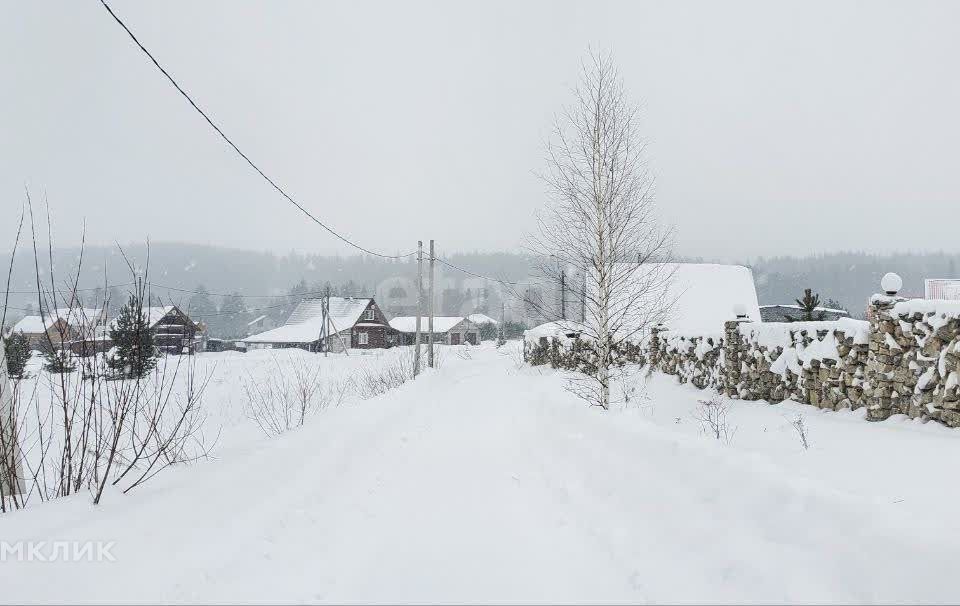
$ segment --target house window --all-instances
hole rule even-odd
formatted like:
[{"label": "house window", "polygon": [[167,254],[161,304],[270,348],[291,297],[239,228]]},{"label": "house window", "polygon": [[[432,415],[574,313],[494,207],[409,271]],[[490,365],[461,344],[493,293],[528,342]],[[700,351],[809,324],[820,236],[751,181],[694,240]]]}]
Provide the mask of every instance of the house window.
[{"label": "house window", "polygon": [[358,344],[361,345],[368,345],[368,340],[369,336],[367,332],[362,332],[358,333]]},{"label": "house window", "polygon": [[375,310],[371,308],[365,311],[364,318],[366,320],[375,320]]}]

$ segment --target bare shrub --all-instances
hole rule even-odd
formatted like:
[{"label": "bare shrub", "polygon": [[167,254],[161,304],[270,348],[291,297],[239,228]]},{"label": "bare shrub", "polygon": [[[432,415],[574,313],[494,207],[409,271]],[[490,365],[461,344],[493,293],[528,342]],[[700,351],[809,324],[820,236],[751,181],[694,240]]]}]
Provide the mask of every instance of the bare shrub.
[{"label": "bare shrub", "polygon": [[805,450],[809,450],[810,444],[808,438],[808,428],[802,415],[798,414],[796,418],[790,423],[799,436],[802,445]]},{"label": "bare shrub", "polygon": [[[368,365],[364,367],[358,380],[358,388],[360,397],[367,399],[383,394],[402,385],[408,381],[414,379],[415,358],[413,350],[408,348],[403,351],[392,361],[386,364]],[[435,367],[439,366],[439,355],[440,348],[435,347]],[[421,372],[424,364],[421,360]]]},{"label": "bare shrub", "polygon": [[[54,318],[57,331],[55,340],[47,330],[45,348],[63,362],[78,360],[84,372],[62,372],[63,367],[45,368],[30,378],[9,382],[4,371],[0,377],[0,497],[0,510],[21,509],[36,501],[46,501],[88,490],[97,504],[109,485],[126,492],[142,485],[171,465],[190,462],[207,456],[211,447],[204,434],[203,393],[210,376],[197,377],[195,357],[169,356],[149,374],[131,379],[111,380],[106,354],[99,348],[97,319],[86,317],[78,282],[83,259],[82,245],[76,268],[64,290],[58,287],[50,252],[49,285],[41,283],[32,205],[28,194],[38,305],[41,318]],[[145,302],[150,300],[149,292],[138,292]],[[135,281],[142,276],[130,265]],[[104,291],[110,291],[105,276]],[[50,221],[48,212],[47,223],[49,240]]]},{"label": "bare shrub", "polygon": [[524,343],[523,341],[513,341],[511,342],[506,342],[504,347],[499,349],[499,354],[508,357],[517,371],[527,365],[527,360],[525,356]]},{"label": "bare shrub", "polygon": [[265,435],[274,436],[304,425],[308,417],[325,409],[331,405],[339,405],[345,396],[349,383],[342,381],[328,383],[323,380],[320,366],[301,359],[286,368],[274,357],[276,372],[269,374],[266,379],[259,380],[250,375],[244,383],[244,389],[247,399],[246,409],[248,418],[254,421]]},{"label": "bare shrub", "polygon": [[693,418],[700,424],[701,431],[705,434],[729,444],[732,440],[737,428],[729,425],[727,417],[730,409],[729,401],[719,396],[715,395],[708,400],[700,400],[698,405],[693,414]]},{"label": "bare shrub", "polygon": [[639,384],[640,380],[638,373],[624,372],[621,374],[619,383],[621,396],[620,400],[626,409],[632,405],[639,406],[642,402],[650,399]]}]

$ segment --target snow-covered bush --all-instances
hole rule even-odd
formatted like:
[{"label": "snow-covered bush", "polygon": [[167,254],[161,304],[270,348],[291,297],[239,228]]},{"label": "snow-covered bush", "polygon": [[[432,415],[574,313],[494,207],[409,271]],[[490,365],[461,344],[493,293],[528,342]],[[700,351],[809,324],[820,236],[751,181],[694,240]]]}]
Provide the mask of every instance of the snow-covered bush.
[{"label": "snow-covered bush", "polygon": [[145,376],[126,380],[107,380],[106,355],[98,354],[83,361],[94,369],[90,374],[39,372],[31,386],[21,381],[13,391],[9,414],[0,419],[0,434],[17,436],[15,440],[0,440],[0,460],[7,470],[15,469],[24,493],[0,499],[4,509],[19,509],[38,501],[45,501],[81,492],[89,492],[95,504],[100,501],[109,486],[126,493],[145,483],[172,465],[191,462],[206,456],[211,445],[207,443],[204,427],[203,395],[209,376],[197,376],[194,357],[178,356],[165,358]]},{"label": "snow-covered bush", "polygon": [[[391,361],[386,363],[380,362],[366,365],[357,379],[356,388],[361,398],[368,399],[380,395],[398,387],[415,378],[415,356],[413,347],[408,347]],[[444,347],[440,346],[434,346],[434,369],[442,366]],[[422,372],[426,364],[426,356],[421,356],[421,365],[420,372]]]},{"label": "snow-covered bush", "polygon": [[264,379],[257,379],[249,375],[244,382],[244,392],[246,396],[246,412],[249,419],[253,420],[266,436],[275,436],[303,425],[308,417],[332,405],[340,405],[351,384],[345,381],[325,381],[321,373],[321,367],[301,359],[288,366],[282,365],[274,358],[275,370]]}]

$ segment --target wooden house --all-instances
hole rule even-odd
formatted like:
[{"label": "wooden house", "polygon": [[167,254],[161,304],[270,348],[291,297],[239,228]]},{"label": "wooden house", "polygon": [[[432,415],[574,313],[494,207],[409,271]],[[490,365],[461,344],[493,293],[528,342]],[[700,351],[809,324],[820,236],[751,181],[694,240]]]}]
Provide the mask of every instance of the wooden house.
[{"label": "wooden house", "polygon": [[105,324],[105,310],[75,307],[56,309],[42,315],[33,315],[25,316],[12,327],[11,333],[22,333],[27,339],[32,350],[45,350],[51,347],[58,348],[62,345],[69,346],[73,343],[86,339],[92,339],[95,334],[102,332]]},{"label": "wooden house", "polygon": [[[202,327],[177,306],[154,306],[143,308],[142,312],[148,328],[153,334],[155,347],[164,353],[177,354],[193,354],[201,349],[202,337]],[[111,328],[117,320],[111,321]],[[106,336],[109,343],[109,331]]]},{"label": "wooden house", "polygon": [[[346,349],[369,349],[390,347],[398,343],[398,334],[393,330],[373,298],[341,297],[329,297],[329,312],[325,317],[323,313],[324,298],[306,299],[299,303],[284,325],[243,339],[249,349],[294,347],[314,351],[322,351],[325,347],[330,351],[342,351]],[[327,338],[325,343],[320,340],[325,333]]]}]

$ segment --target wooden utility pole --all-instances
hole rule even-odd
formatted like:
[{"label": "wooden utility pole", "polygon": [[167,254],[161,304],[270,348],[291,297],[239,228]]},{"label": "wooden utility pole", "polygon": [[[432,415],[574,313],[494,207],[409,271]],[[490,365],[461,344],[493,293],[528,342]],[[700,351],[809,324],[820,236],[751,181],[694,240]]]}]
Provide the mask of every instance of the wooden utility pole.
[{"label": "wooden utility pole", "polygon": [[583,275],[581,287],[581,323],[585,323],[586,307],[586,270],[584,270]]},{"label": "wooden utility pole", "polygon": [[323,341],[322,343],[325,357],[327,357],[329,348],[329,322],[330,288],[329,285],[325,287],[325,291],[323,307]]},{"label": "wooden utility pole", "polygon": [[416,329],[415,332],[415,353],[414,368],[413,372],[415,377],[418,375],[421,367],[421,350],[420,346],[421,338],[421,318],[423,314],[423,284],[422,275],[423,271],[422,246],[422,241],[418,241],[418,251],[417,255],[418,261],[417,288],[417,316],[415,322]]},{"label": "wooden utility pole", "polygon": [[501,302],[500,321],[498,327],[498,334],[497,345],[500,346],[505,343],[504,334],[504,302],[501,295]]},{"label": "wooden utility pole", "polygon": [[429,277],[429,296],[428,307],[429,311],[428,326],[429,335],[428,336],[428,367],[434,368],[434,315],[435,281],[435,251],[434,240],[430,239]]},{"label": "wooden utility pole", "polygon": [[560,297],[561,319],[564,320],[566,319],[565,301],[565,269],[560,269]]}]

